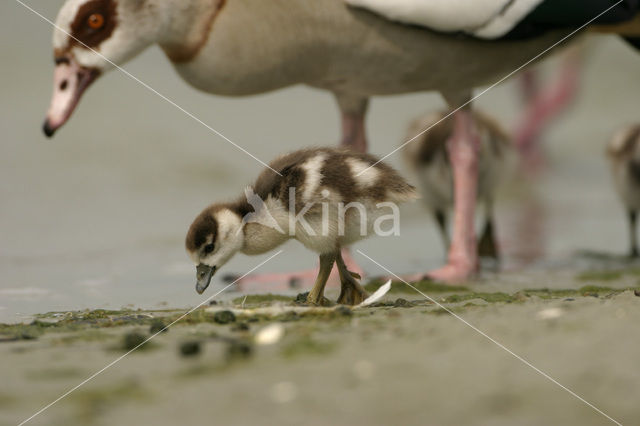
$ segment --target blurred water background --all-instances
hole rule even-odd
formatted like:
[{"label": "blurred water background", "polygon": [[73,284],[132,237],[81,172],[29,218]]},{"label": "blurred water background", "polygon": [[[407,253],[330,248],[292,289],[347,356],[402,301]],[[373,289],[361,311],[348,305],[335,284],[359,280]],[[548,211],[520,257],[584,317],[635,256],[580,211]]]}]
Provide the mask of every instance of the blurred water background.
[{"label": "blurred water background", "polygon": [[[35,312],[90,308],[193,306],[203,299],[194,292],[194,268],[184,253],[183,241],[188,225],[202,208],[213,201],[236,196],[262,170],[260,164],[118,71],[103,76],[86,94],[71,121],[50,141],[42,135],[41,126],[50,95],[53,68],[50,25],[11,0],[0,3],[1,71],[0,110],[0,322],[18,321]],[[607,137],[619,126],[637,120],[640,56],[614,36],[587,40],[583,82],[574,106],[545,134],[544,145],[550,162],[539,180],[509,191],[498,207],[498,229],[509,265],[519,267],[523,275],[541,268],[572,266],[572,254],[581,249],[622,254],[627,248],[627,235],[623,212],[613,192],[603,152]],[[157,46],[126,65],[126,69],[267,163],[279,153],[309,145],[334,145],[338,142],[339,116],[331,94],[299,86],[269,94],[235,99],[208,95],[190,88],[177,75]],[[443,255],[437,231],[421,205],[403,208],[401,236],[366,240],[356,246],[397,273],[425,271],[442,263]],[[368,121],[371,153],[385,155],[400,143],[408,121],[416,116],[445,106],[438,94],[424,93],[374,99]],[[522,109],[516,80],[512,79],[484,95],[475,105],[497,117],[511,129]],[[276,272],[315,266],[316,256],[293,243],[285,245],[284,253],[263,266],[259,271]],[[248,257],[239,255],[225,267],[226,272],[243,273],[270,256]],[[52,20],[63,1],[32,0],[28,4]],[[353,255],[371,276],[384,272],[357,254]],[[399,154],[387,160],[406,174]],[[542,66],[546,74],[553,75],[553,61]]]}]

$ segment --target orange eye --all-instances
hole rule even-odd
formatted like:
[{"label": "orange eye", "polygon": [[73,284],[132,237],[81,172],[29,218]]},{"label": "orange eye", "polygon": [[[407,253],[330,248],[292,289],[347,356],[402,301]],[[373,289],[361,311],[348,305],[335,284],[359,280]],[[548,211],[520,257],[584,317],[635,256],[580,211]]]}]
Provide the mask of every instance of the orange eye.
[{"label": "orange eye", "polygon": [[103,14],[95,13],[90,15],[87,21],[89,27],[93,29],[100,29],[104,24],[104,18]]}]

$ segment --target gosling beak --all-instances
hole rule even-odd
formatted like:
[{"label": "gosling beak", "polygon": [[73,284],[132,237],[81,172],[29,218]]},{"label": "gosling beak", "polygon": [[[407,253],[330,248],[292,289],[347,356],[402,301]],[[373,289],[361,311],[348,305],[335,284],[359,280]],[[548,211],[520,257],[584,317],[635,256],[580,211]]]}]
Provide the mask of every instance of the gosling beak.
[{"label": "gosling beak", "polygon": [[50,105],[43,127],[43,131],[47,137],[52,137],[56,130],[66,123],[70,117],[84,92],[100,74],[99,70],[80,66],[75,60],[64,57],[56,59],[56,66],[54,71],[53,92]]},{"label": "gosling beak", "polygon": [[202,294],[206,289],[209,285],[212,278],[216,270],[216,266],[209,266],[201,263],[197,265],[196,270],[197,277],[196,290],[198,294]]}]

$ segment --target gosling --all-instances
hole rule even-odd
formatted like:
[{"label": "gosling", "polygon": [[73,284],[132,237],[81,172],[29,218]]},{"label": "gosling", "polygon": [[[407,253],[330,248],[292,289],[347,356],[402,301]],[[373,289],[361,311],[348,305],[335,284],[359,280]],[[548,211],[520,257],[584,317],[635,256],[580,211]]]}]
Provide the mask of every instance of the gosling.
[{"label": "gosling", "polygon": [[276,158],[259,176],[253,186],[246,188],[244,196],[232,202],[212,204],[201,212],[191,225],[186,237],[186,251],[196,265],[197,280],[196,291],[201,294],[208,286],[214,273],[238,252],[250,255],[262,254],[275,248],[293,237],[320,256],[320,269],[314,285],[307,298],[310,305],[323,305],[329,303],[324,297],[324,287],[335,262],[338,268],[341,284],[341,291],[337,303],[352,305],[360,303],[369,296],[357,280],[358,276],[347,269],[340,250],[375,233],[388,235],[388,229],[382,231],[382,222],[398,219],[398,204],[418,198],[415,188],[407,183],[394,169],[370,155],[336,148],[316,148],[296,151]]},{"label": "gosling", "polygon": [[[429,129],[407,145],[404,151],[404,160],[417,179],[419,189],[426,206],[430,209],[441,235],[445,252],[449,250],[450,240],[447,228],[447,215],[454,205],[453,178],[446,144],[453,132],[453,116],[445,118],[447,113],[442,111],[432,113],[414,120],[408,128],[406,141],[411,139],[425,130]],[[485,215],[484,226],[478,244],[478,256],[497,261],[499,256],[495,235],[493,206],[495,193],[508,168],[513,159],[513,151],[510,137],[495,120],[487,115],[474,111],[475,122],[480,140],[478,170],[478,202],[484,205]]]},{"label": "gosling", "polygon": [[630,245],[630,257],[637,258],[639,254],[636,232],[636,223],[638,210],[640,209],[640,125],[632,125],[618,130],[609,141],[607,147],[606,152],[609,162],[615,188],[627,212],[629,225]]}]

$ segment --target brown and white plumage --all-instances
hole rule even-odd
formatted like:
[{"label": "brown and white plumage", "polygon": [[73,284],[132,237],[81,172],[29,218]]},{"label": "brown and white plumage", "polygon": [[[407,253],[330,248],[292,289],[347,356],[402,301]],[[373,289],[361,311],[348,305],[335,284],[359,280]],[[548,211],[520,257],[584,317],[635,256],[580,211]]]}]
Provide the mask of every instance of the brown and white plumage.
[{"label": "brown and white plumage", "polygon": [[[298,240],[306,247],[320,255],[320,273],[308,301],[314,304],[321,303],[323,289],[334,262],[338,265],[342,284],[342,291],[338,302],[352,304],[361,302],[366,295],[344,264],[339,250],[376,232],[377,220],[390,213],[394,205],[416,198],[416,190],[390,167],[372,156],[341,149],[319,148],[296,151],[278,158],[269,165],[281,175],[269,169],[264,170],[253,185],[245,190],[245,195],[233,202],[212,204],[195,219],[187,234],[186,249],[192,259],[198,266],[199,276],[197,289],[200,293],[206,288],[213,274],[236,253],[259,254],[273,249],[291,238]],[[291,221],[296,217],[304,219]]]},{"label": "brown and white plumage", "polygon": [[[447,217],[454,205],[453,176],[447,144],[453,133],[453,120],[452,116],[444,118],[448,112],[440,111],[417,118],[411,123],[407,131],[407,139],[415,136],[425,129],[429,129],[407,145],[403,152],[405,162],[416,178],[423,201],[432,212],[441,233],[445,247],[448,250],[449,240],[447,228]],[[512,159],[512,151],[511,138],[498,122],[489,116],[478,111],[474,111],[474,118],[479,139],[478,168],[478,202],[485,206],[485,224],[479,243],[479,255],[497,259],[497,248],[495,241],[493,219],[493,205],[495,193],[507,170]]]},{"label": "brown and white plumage", "polygon": [[636,124],[618,130],[609,141],[606,152],[609,162],[615,188],[628,214],[629,222],[630,244],[630,255],[635,258],[639,255],[636,231],[636,222],[637,214],[640,209],[640,124]]}]

